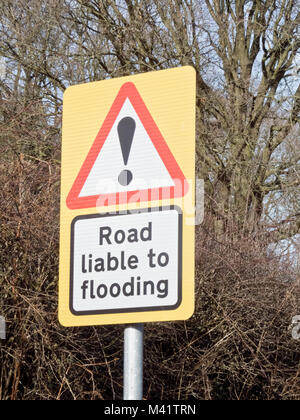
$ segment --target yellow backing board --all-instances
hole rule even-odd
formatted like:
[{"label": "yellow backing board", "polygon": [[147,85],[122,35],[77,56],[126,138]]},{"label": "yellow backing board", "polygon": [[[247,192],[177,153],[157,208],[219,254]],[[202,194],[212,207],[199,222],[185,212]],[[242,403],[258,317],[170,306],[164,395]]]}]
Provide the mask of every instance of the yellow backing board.
[{"label": "yellow backing board", "polygon": [[67,89],[64,95],[63,112],[61,187],[59,291],[59,322],[65,326],[78,326],[153,322],[189,319],[194,310],[194,249],[195,143],[195,71],[191,66],[182,67],[73,86]]}]

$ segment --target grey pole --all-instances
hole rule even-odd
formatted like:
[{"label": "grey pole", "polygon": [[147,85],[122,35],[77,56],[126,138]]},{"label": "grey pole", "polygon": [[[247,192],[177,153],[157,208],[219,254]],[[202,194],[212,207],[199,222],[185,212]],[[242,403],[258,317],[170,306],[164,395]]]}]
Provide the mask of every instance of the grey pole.
[{"label": "grey pole", "polygon": [[124,383],[123,398],[125,400],[142,400],[143,394],[143,340],[144,324],[133,324],[125,327],[124,336],[124,366],[123,379]]}]

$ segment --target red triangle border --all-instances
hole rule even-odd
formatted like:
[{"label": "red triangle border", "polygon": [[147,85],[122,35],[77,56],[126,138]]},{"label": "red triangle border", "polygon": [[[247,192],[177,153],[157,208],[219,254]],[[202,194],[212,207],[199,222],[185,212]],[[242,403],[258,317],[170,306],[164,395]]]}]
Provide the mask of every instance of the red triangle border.
[{"label": "red triangle border", "polygon": [[[189,186],[187,181],[162,135],[134,84],[130,81],[122,85],[104,121],[84,162],[67,197],[66,202],[69,209],[80,209],[97,207],[98,199],[103,198],[102,205],[108,206],[128,203],[133,196],[138,194],[139,198],[139,202],[151,201],[155,196],[154,200],[159,200],[165,197],[164,190],[167,190],[167,198],[175,198],[185,196],[189,189]],[[149,136],[154,146],[175,184],[175,187],[166,187],[150,189],[138,191],[128,191],[120,193],[105,194],[105,197],[98,195],[79,197],[81,191],[86,180],[89,175],[115,121],[119,114],[124,103],[127,98],[129,99],[138,116]]]}]

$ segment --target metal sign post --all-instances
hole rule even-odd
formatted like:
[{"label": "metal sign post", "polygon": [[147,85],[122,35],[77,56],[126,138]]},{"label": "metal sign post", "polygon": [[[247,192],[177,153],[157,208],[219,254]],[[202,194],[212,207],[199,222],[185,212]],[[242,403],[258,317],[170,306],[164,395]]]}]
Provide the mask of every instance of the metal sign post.
[{"label": "metal sign post", "polygon": [[124,373],[123,377],[124,383],[123,400],[142,400],[143,394],[143,340],[144,324],[135,324],[125,327],[124,333]]}]

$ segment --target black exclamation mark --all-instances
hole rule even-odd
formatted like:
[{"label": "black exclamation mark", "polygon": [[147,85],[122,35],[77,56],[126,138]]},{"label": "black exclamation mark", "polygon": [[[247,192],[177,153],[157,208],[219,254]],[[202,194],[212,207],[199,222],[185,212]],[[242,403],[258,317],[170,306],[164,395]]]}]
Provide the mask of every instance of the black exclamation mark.
[{"label": "black exclamation mark", "polygon": [[[124,117],[119,123],[117,128],[123,159],[125,166],[127,165],[131,148],[135,130],[136,126],[134,119],[130,117]],[[121,185],[125,186],[129,185],[133,178],[132,171],[124,169],[119,175],[118,180]]]}]

